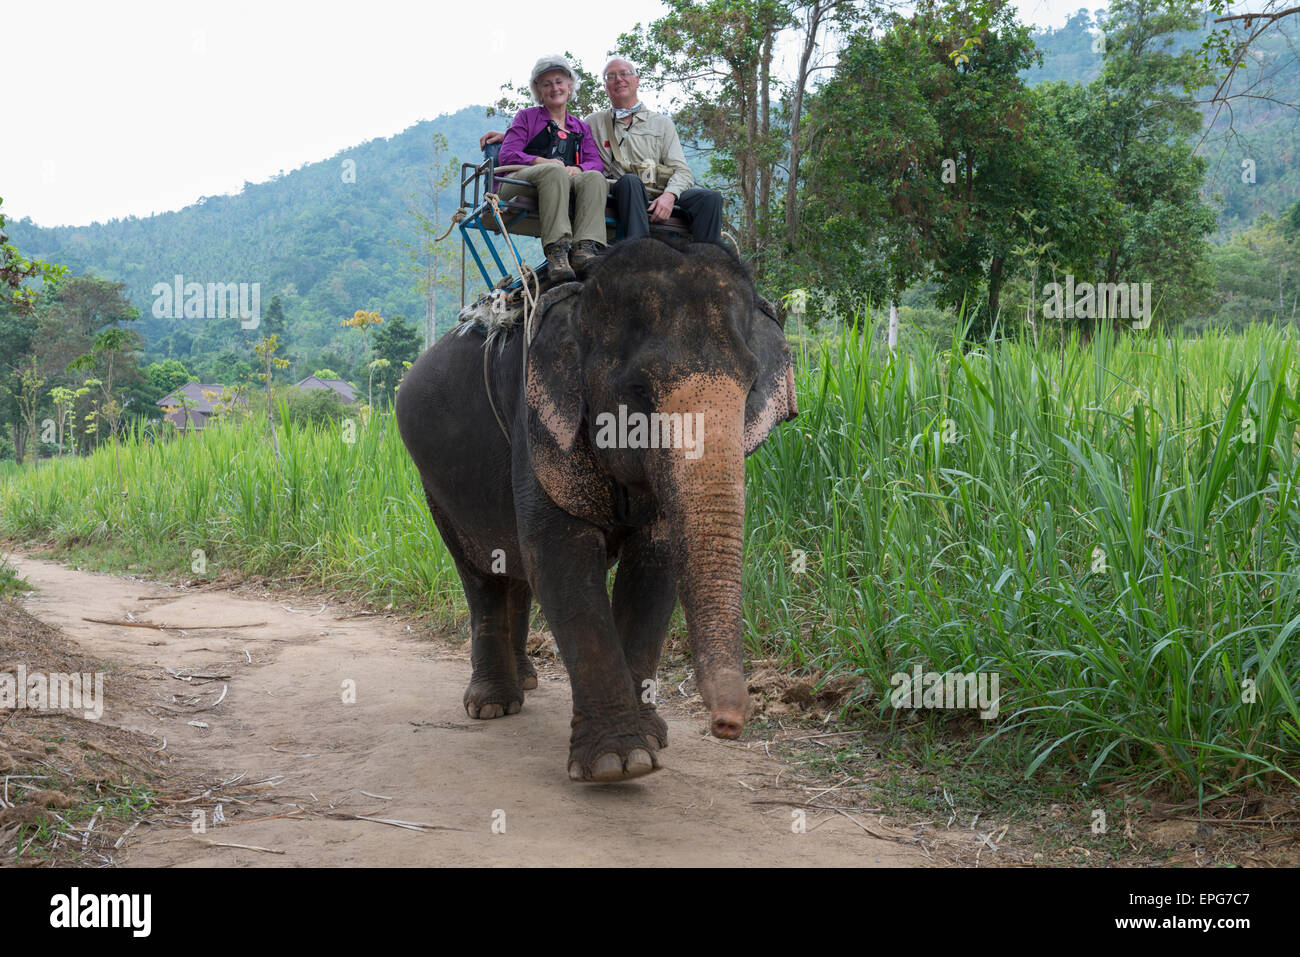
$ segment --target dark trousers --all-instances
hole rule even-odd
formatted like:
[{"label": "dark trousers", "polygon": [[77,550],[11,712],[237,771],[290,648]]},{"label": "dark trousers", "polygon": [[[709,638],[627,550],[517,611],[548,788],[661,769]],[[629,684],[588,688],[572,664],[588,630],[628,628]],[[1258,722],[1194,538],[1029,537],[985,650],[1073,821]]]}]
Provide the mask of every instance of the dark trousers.
[{"label": "dark trousers", "polygon": [[[677,197],[676,205],[688,222],[694,241],[720,243],[722,199],[718,192],[702,188],[689,188]],[[635,174],[627,173],[614,184],[613,193],[617,218],[625,239],[643,238],[650,236],[650,223],[647,208],[650,201],[643,183]]]}]

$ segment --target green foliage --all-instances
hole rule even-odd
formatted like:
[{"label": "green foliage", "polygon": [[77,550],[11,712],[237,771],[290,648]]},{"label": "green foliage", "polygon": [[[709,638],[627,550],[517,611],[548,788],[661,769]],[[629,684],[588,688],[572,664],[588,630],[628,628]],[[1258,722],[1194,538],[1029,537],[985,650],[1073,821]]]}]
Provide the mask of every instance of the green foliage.
[{"label": "green foliage", "polygon": [[328,389],[305,389],[291,388],[286,390],[283,397],[289,420],[293,425],[319,424],[339,421],[349,414],[350,410],[336,393]]},{"label": "green foliage", "polygon": [[[34,281],[42,284],[55,281],[67,271],[65,267],[44,262],[37,259],[26,259],[9,241],[9,236],[5,229],[7,217],[0,211],[0,304],[10,303],[20,311],[28,309],[34,304],[36,293],[28,283]],[[0,206],[4,202],[0,197]]]},{"label": "green foliage", "polygon": [[[1178,78],[1179,85],[1209,79],[1191,93],[1206,124],[1197,151],[1209,163],[1202,192],[1218,208],[1217,218],[1220,231],[1231,234],[1247,227],[1262,213],[1276,214],[1300,197],[1300,163],[1295,162],[1295,109],[1300,103],[1300,61],[1282,23],[1271,25],[1258,21],[1246,32],[1241,21],[1215,28],[1203,15],[1184,19],[1190,29],[1174,31],[1168,53],[1177,53],[1187,67],[1187,76]],[[1044,55],[1043,64],[1024,73],[1031,86],[1046,82],[1089,85],[1100,76],[1106,39],[1101,10],[1095,22],[1087,10],[1079,10],[1061,29],[1037,31],[1033,39]],[[1204,58],[1203,48],[1230,40],[1238,56]]]},{"label": "green foliage", "polygon": [[934,271],[939,305],[956,308],[967,302],[976,338],[986,333],[997,316],[1001,287],[1016,267],[1015,251],[1029,239],[1029,227],[1018,211],[1033,211],[1059,245],[1058,256],[1070,256],[1096,213],[1097,179],[1076,162],[1076,147],[1046,120],[1037,97],[1024,86],[1019,74],[1035,57],[1027,29],[1014,23],[1011,7],[1003,8],[978,32],[972,10],[928,7],[910,19],[897,17],[882,37],[865,30],[850,37],[835,75],[821,87],[809,106],[808,124],[814,129],[805,166],[810,248],[826,274],[854,276],[852,287],[840,293],[886,301]]},{"label": "green foliage", "polygon": [[199,381],[188,372],[182,363],[174,359],[166,359],[160,362],[154,362],[147,366],[144,371],[151,392],[155,401],[162,398],[189,381]]},{"label": "green foliage", "polygon": [[1083,124],[1061,117],[1091,166],[1106,175],[1110,193],[1118,203],[1099,224],[1102,249],[1089,272],[1108,281],[1150,281],[1158,288],[1166,315],[1179,320],[1203,307],[1209,288],[1205,237],[1214,227],[1213,212],[1199,198],[1206,167],[1186,138],[1202,129],[1200,112],[1183,98],[1186,83],[1196,87],[1203,76],[1193,50],[1172,53],[1177,33],[1199,25],[1200,10],[1193,0],[1114,0],[1103,23],[1107,41],[1102,77],[1088,88],[1092,109]]},{"label": "green foliage", "polygon": [[391,395],[404,374],[406,365],[415,361],[422,351],[419,333],[401,316],[395,316],[376,330],[374,344],[374,357],[387,361],[387,366],[375,371],[374,386],[377,393]]},{"label": "green foliage", "polygon": [[[0,555],[0,600],[4,600],[30,590],[32,587],[28,581],[21,576],[5,555]],[[3,450],[0,448],[0,460],[3,460]]]},{"label": "green foliage", "polygon": [[[123,285],[87,276],[66,276],[48,287],[26,312],[0,305],[0,342],[15,350],[4,357],[9,363],[8,375],[0,383],[0,421],[7,421],[20,458],[30,451],[27,446],[36,434],[35,423],[49,417],[64,423],[70,415],[75,423],[86,423],[73,429],[83,447],[102,436],[101,425],[111,432],[119,428],[123,417],[154,414],[146,381],[138,367],[138,335],[125,324],[134,322],[139,312],[125,299]],[[71,409],[55,411],[51,391],[56,389],[74,392],[77,400]],[[93,391],[81,388],[87,379],[97,382]],[[31,393],[30,384],[39,378],[42,387]]]},{"label": "green foliage", "polygon": [[256,373],[256,366],[251,358],[233,350],[227,350],[206,361],[206,371],[198,377],[202,380],[229,385],[250,381]]},{"label": "green foliage", "polygon": [[[998,312],[1003,288],[1014,287],[1032,306],[1045,282],[1070,274],[1081,282],[1150,283],[1164,321],[1180,321],[1205,309],[1210,283],[1205,235],[1213,228],[1213,213],[1198,195],[1206,168],[1187,138],[1201,126],[1196,107],[1179,99],[1178,85],[1197,69],[1193,52],[1168,53],[1176,33],[1190,25],[1191,7],[1182,0],[1117,0],[1104,22],[1106,40],[1102,72],[1090,86],[1044,83],[1031,91],[1021,78],[1036,59],[1032,39],[1008,5],[991,11],[959,4],[925,5],[912,18],[895,17],[884,32],[860,31],[849,38],[836,70],[808,104],[809,126],[814,130],[805,164],[806,237],[790,271],[852,278],[826,284],[841,301],[894,301],[907,286],[934,276],[938,306],[965,310],[973,339],[981,339],[997,321],[1012,329],[1021,317]],[[1089,20],[1076,16],[1069,32],[1080,33]],[[1085,334],[1091,332],[1092,318],[1078,320]]]},{"label": "green foliage", "polygon": [[803,5],[771,0],[665,0],[666,14],[619,37],[618,44],[638,66],[645,89],[678,91],[673,103],[676,123],[683,141],[706,141],[714,146],[709,169],[711,180],[732,184],[740,249],[751,258],[759,251],[760,233],[768,229],[775,165],[786,155],[785,140],[772,108],[780,89],[771,69],[777,40],[794,21],[794,7]]},{"label": "green foliage", "polygon": [[1300,213],[1300,202],[1296,202],[1279,221],[1263,214],[1252,228],[1236,235],[1226,244],[1212,249],[1210,258],[1215,274],[1216,322],[1235,328],[1252,321],[1297,321],[1300,317],[1300,231],[1289,226]]},{"label": "green foliage", "polygon": [[[1232,234],[1250,226],[1261,214],[1279,215],[1281,210],[1300,199],[1300,155],[1297,151],[1296,111],[1300,106],[1300,63],[1294,39],[1280,32],[1268,32],[1252,43],[1226,94],[1234,96],[1226,105],[1208,103],[1201,107],[1209,128],[1201,152],[1209,162],[1204,193],[1220,206],[1218,222],[1221,232]],[[1207,99],[1214,93],[1211,87],[1197,92],[1198,98]],[[1298,17],[1292,30],[1300,26]]]},{"label": "green foliage", "polygon": [[278,336],[283,347],[288,348],[288,339],[284,311],[280,294],[274,294],[271,299],[261,319],[259,328],[262,334],[267,336],[274,335]]}]

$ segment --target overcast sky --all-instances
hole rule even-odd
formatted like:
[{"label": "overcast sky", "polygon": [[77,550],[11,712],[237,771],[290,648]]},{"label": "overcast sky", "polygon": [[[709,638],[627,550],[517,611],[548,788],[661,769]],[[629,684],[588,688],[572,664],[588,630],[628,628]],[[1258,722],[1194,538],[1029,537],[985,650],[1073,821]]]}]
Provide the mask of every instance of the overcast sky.
[{"label": "overcast sky", "polygon": [[[0,150],[0,197],[11,220],[29,216],[40,225],[73,225],[178,209],[203,196],[237,192],[245,181],[258,182],[376,137],[391,136],[422,120],[497,98],[502,81],[526,81],[532,62],[546,53],[570,50],[591,69],[597,69],[621,32],[654,19],[664,9],[657,0],[574,0],[550,6],[537,0],[502,0],[464,3],[318,0],[306,4],[287,0],[112,0],[22,0],[5,6],[0,52],[8,101]],[[1025,22],[1059,27],[1075,9],[1104,7],[1102,0],[1015,0]]]}]

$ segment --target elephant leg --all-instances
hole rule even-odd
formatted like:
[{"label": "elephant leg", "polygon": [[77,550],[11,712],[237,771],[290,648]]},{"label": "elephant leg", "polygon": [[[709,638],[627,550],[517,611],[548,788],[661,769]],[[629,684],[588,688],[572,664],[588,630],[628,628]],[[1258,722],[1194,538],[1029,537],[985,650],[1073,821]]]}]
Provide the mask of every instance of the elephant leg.
[{"label": "elephant leg", "polygon": [[510,595],[513,583],[504,577],[484,575],[471,568],[468,574],[457,561],[471,614],[472,643],[471,654],[473,672],[464,696],[464,705],[470,718],[489,719],[520,712],[524,699],[524,692],[519,679],[515,643],[513,639]]},{"label": "elephant leg", "polygon": [[625,541],[621,550],[613,593],[613,609],[617,628],[638,695],[640,722],[647,741],[660,749],[668,747],[667,725],[656,711],[656,673],[677,596],[665,529],[657,525],[641,528]]},{"label": "elephant leg", "polygon": [[514,648],[516,660],[516,672],[520,682],[521,689],[525,691],[536,689],[538,684],[537,673],[527,652],[527,642],[529,634],[529,624],[532,601],[532,593],[526,581],[511,581],[508,597],[511,640]]},{"label": "elephant leg", "polygon": [[617,630],[606,587],[607,551],[604,535],[599,530],[551,506],[545,516],[530,516],[536,524],[520,532],[532,586],[546,616],[570,676],[573,700],[568,771],[572,780],[587,782],[615,782],[642,776],[660,767],[642,728],[638,695]]},{"label": "elephant leg", "polygon": [[482,572],[467,560],[454,526],[426,491],[426,500],[437,527],[456,565],[470,611],[472,676],[463,698],[464,707],[471,718],[488,719],[519,713],[525,697],[517,668],[516,644],[512,626],[518,615],[512,615],[511,595],[520,588],[527,594],[527,584],[506,577]]}]

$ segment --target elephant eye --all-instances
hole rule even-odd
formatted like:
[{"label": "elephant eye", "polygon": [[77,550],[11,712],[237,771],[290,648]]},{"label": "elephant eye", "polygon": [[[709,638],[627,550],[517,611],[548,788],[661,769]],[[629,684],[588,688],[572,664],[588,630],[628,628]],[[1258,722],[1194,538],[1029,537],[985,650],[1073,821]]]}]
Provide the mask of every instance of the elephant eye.
[{"label": "elephant eye", "polygon": [[630,383],[627,387],[628,393],[639,402],[648,405],[652,402],[652,393],[648,385],[642,381],[637,380]]}]

